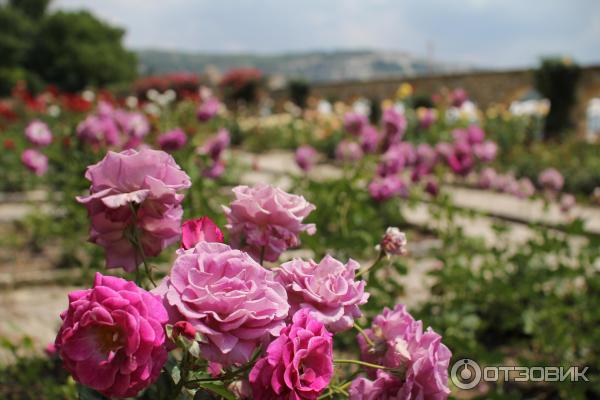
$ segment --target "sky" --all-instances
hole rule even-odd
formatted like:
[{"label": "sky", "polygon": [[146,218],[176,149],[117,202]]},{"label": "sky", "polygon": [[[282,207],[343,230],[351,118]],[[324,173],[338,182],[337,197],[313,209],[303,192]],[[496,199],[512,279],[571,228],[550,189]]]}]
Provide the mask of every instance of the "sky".
[{"label": "sky", "polygon": [[481,67],[506,68],[535,65],[541,55],[569,55],[581,64],[600,64],[600,0],[211,0],[54,0],[53,9],[87,9],[103,19],[127,29],[125,44],[132,49],[161,49],[221,53],[254,52],[265,53],[298,52],[310,50],[361,49],[400,50],[422,57],[432,53],[435,61],[463,63]]}]

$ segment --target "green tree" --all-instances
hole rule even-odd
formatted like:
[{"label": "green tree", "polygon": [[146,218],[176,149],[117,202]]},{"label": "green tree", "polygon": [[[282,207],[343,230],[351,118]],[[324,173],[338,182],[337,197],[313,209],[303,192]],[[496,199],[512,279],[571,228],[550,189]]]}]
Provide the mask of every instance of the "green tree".
[{"label": "green tree", "polygon": [[44,16],[49,5],[52,0],[10,0],[9,4],[13,9],[18,10],[28,17],[33,20],[38,20]]},{"label": "green tree", "polygon": [[101,87],[112,83],[129,81],[135,77],[137,64],[135,54],[124,49],[122,42],[124,30],[113,27],[99,20],[86,11],[79,12],[57,12],[42,19],[26,63],[27,67],[47,82],[54,83],[64,90],[71,91],[78,91],[90,85]]},{"label": "green tree", "polygon": [[545,137],[548,138],[559,136],[566,130],[572,127],[571,115],[571,111],[576,101],[576,86],[581,72],[579,66],[567,58],[546,58],[542,60],[540,67],[535,72],[534,76],[536,89],[545,97],[550,100],[550,111],[546,119],[545,128]]}]

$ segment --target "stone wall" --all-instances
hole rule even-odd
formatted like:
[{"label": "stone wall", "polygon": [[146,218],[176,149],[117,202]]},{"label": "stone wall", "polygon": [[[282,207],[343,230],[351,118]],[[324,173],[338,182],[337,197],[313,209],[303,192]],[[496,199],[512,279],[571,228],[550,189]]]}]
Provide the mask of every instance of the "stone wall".
[{"label": "stone wall", "polygon": [[[360,96],[383,99],[393,97],[399,85],[404,82],[410,83],[414,88],[416,93],[430,94],[445,88],[452,89],[460,87],[464,88],[478,105],[484,108],[494,103],[501,103],[508,104],[533,88],[533,70],[507,70],[509,71],[477,72],[419,77],[375,80],[371,81],[353,81],[317,84],[312,87],[312,94],[321,97],[348,100]],[[585,110],[590,99],[594,97],[600,97],[600,65],[582,67],[582,74],[578,84],[577,93],[578,102],[574,111],[574,118],[578,122],[578,131],[585,129]]]}]

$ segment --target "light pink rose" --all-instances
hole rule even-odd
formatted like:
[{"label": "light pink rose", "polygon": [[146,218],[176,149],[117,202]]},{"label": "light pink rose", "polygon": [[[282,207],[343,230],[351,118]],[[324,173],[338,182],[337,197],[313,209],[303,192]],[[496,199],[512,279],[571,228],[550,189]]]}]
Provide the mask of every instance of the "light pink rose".
[{"label": "light pink rose", "polygon": [[49,145],[52,141],[52,134],[50,130],[47,125],[43,122],[37,119],[30,122],[25,129],[25,135],[28,141],[34,145],[42,147]]},{"label": "light pink rose", "polygon": [[355,281],[355,273],[359,268],[359,264],[351,258],[346,265],[328,255],[318,264],[312,260],[306,261],[297,259],[284,263],[277,271],[276,280],[283,284],[287,291],[292,314],[302,308],[308,309],[313,317],[324,323],[329,331],[340,332],[352,327],[355,318],[359,318],[362,314],[359,307],[367,302],[369,294],[364,291],[365,281]]},{"label": "light pink rose", "polygon": [[305,310],[300,310],[294,315],[292,324],[285,327],[278,338],[269,344],[266,355],[257,361],[250,373],[249,379],[253,394],[253,398],[259,400],[283,399],[306,400],[316,400],[329,384],[334,373],[333,357],[332,334],[327,331],[322,323],[315,319]]},{"label": "light pink rose", "polygon": [[559,192],[563,188],[564,184],[564,179],[561,173],[557,170],[553,168],[547,168],[541,172],[538,178],[538,182],[541,187],[552,192]]},{"label": "light pink rose", "polygon": [[287,193],[280,189],[269,185],[260,184],[253,187],[243,186],[234,187],[233,191],[236,198],[228,207],[222,206],[229,222],[226,226],[230,232],[230,239],[233,247],[246,249],[256,260],[263,258],[268,261],[276,261],[282,252],[291,247],[297,247],[300,243],[299,234],[306,231],[310,236],[316,232],[315,224],[304,224],[303,221],[316,207],[307,201],[303,197]]},{"label": "light pink rose", "polygon": [[310,170],[315,164],[317,155],[317,151],[311,146],[307,145],[302,146],[298,147],[295,153],[295,160],[297,165],[305,172]]},{"label": "light pink rose", "polygon": [[247,363],[255,349],[269,340],[271,336],[277,336],[284,325],[289,309],[286,292],[282,285],[274,280],[273,272],[262,267],[247,254],[220,243],[199,242],[194,248],[179,251],[170,273],[153,292],[162,297],[170,316],[171,323],[184,320],[190,323],[206,339],[200,345],[201,352],[206,359],[226,366]]},{"label": "light pink rose", "polygon": [[222,233],[218,226],[208,217],[199,218],[185,221],[182,226],[182,236],[181,247],[185,249],[189,249],[193,247],[198,243],[202,241],[223,243],[224,238]]},{"label": "light pink rose", "polygon": [[180,168],[171,156],[161,151],[146,149],[139,151],[129,149],[120,153],[108,152],[104,159],[88,168],[85,177],[91,182],[90,195],[77,197],[77,201],[85,205],[91,220],[90,241],[105,248],[107,268],[123,267],[126,271],[133,271],[142,262],[142,257],[130,240],[131,229],[134,228],[138,231],[141,244],[146,256],[156,256],[166,247],[178,241],[181,233],[181,219],[183,212],[180,204],[185,196],[179,192],[190,187],[190,178]]},{"label": "light pink rose", "polygon": [[343,140],[338,143],[336,148],[335,155],[337,160],[344,162],[351,163],[358,161],[362,159],[364,155],[363,151],[361,147],[358,143],[351,141],[347,140]]},{"label": "light pink rose", "polygon": [[221,104],[218,99],[214,97],[211,97],[202,102],[197,111],[197,117],[199,121],[204,122],[208,121],[214,117],[218,112]]},{"label": "light pink rose", "polygon": [[368,370],[368,374],[374,381],[363,377],[355,379],[350,389],[350,398],[355,400],[372,399],[386,399],[401,400],[420,399],[429,400],[446,399],[450,393],[448,386],[448,369],[451,353],[449,349],[441,343],[441,337],[430,328],[423,332],[422,321],[416,321],[406,310],[405,305],[398,305],[392,310],[385,308],[382,314],[375,317],[371,328],[365,330],[365,333],[373,343],[372,347],[361,333],[357,336],[362,360],[374,364],[405,371],[403,379],[383,371]]},{"label": "light pink rose", "polygon": [[99,392],[108,397],[132,397],[155,381],[167,359],[164,328],[167,318],[167,312],[157,297],[140,288],[134,283],[115,277],[106,276],[96,273],[94,284],[91,289],[80,290],[69,293],[69,308],[61,314],[63,322],[56,339],[55,344],[64,366],[78,382]]},{"label": "light pink rose", "polygon": [[38,151],[34,149],[27,149],[23,151],[21,156],[21,160],[24,166],[31,171],[37,175],[40,176],[44,175],[47,171],[48,167],[48,159],[45,155]]}]

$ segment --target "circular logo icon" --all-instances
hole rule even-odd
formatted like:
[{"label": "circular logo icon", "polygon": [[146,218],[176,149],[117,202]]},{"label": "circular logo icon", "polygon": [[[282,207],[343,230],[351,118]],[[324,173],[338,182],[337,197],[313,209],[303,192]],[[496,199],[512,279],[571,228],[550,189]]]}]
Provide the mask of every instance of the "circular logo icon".
[{"label": "circular logo icon", "polygon": [[482,377],[482,371],[478,364],[474,361],[470,359],[461,359],[454,363],[451,369],[451,379],[455,386],[461,389],[466,390],[474,388],[480,381]]}]

